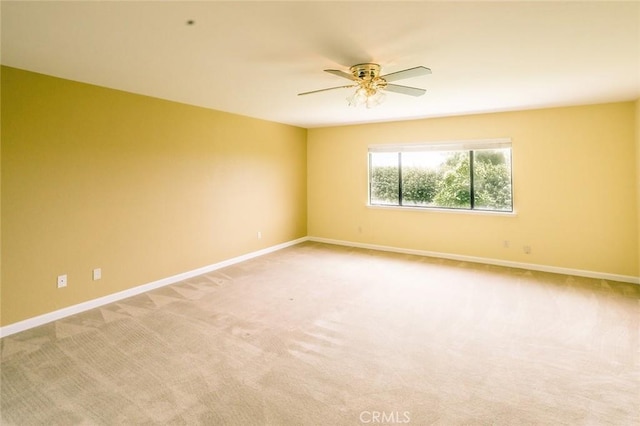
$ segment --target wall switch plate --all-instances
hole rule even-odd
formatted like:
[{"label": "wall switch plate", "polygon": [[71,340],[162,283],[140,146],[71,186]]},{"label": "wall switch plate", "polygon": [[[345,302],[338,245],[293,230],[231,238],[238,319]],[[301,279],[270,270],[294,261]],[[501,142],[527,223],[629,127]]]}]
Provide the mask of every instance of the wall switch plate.
[{"label": "wall switch plate", "polygon": [[93,269],[93,280],[96,281],[101,279],[101,268],[95,268],[97,269]]},{"label": "wall switch plate", "polygon": [[67,275],[65,274],[63,275],[59,275],[57,278],[57,288],[62,288],[67,286]]}]

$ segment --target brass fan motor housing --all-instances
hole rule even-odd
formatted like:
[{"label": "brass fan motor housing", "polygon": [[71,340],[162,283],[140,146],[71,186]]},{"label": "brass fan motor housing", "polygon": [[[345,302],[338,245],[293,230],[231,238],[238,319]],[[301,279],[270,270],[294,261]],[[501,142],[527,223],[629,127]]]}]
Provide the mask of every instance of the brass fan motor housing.
[{"label": "brass fan motor housing", "polygon": [[372,96],[380,90],[386,89],[387,84],[386,80],[380,76],[381,68],[379,64],[371,63],[356,64],[350,68],[351,73],[357,80],[358,85],[368,96]]},{"label": "brass fan motor housing", "polygon": [[359,64],[349,67],[351,72],[355,78],[367,80],[371,80],[379,78],[380,74],[381,68],[379,64],[371,63],[365,63]]}]

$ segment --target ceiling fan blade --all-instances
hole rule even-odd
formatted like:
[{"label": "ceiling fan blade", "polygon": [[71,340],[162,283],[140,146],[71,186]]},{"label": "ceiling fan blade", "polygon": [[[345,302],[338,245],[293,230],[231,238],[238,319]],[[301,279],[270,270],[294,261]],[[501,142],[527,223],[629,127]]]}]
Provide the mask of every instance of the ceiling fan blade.
[{"label": "ceiling fan blade", "polygon": [[388,82],[396,81],[401,79],[405,79],[419,76],[431,74],[431,69],[421,66],[412,68],[403,70],[381,76],[383,78]]},{"label": "ceiling fan blade", "polygon": [[323,71],[341,77],[354,81],[358,81],[358,79],[351,74],[348,73],[340,70],[328,69]]},{"label": "ceiling fan blade", "polygon": [[421,96],[425,94],[426,90],[424,89],[411,87],[392,84],[387,84],[385,90],[392,92],[413,96]]},{"label": "ceiling fan blade", "polygon": [[306,92],[300,93],[297,95],[299,96],[317,93],[327,91],[333,90],[337,89],[348,88],[356,87],[356,85],[345,85],[347,86],[342,86],[334,87],[323,89]]}]

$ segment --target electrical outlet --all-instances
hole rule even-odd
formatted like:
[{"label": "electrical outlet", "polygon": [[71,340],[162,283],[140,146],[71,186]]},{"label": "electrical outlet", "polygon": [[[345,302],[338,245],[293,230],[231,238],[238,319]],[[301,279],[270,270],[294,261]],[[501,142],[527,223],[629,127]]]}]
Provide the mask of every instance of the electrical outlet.
[{"label": "electrical outlet", "polygon": [[257,234],[257,239],[261,239],[262,238],[262,234],[261,231],[258,231]]},{"label": "electrical outlet", "polygon": [[532,248],[531,250],[531,246],[523,246],[523,250],[525,254],[531,254]]},{"label": "electrical outlet", "polygon": [[97,269],[93,269],[93,274],[92,272],[93,280],[96,281],[101,279],[101,268],[95,268]]},{"label": "electrical outlet", "polygon": [[59,275],[57,278],[57,288],[62,288],[67,286],[67,275],[65,274],[63,275]]}]

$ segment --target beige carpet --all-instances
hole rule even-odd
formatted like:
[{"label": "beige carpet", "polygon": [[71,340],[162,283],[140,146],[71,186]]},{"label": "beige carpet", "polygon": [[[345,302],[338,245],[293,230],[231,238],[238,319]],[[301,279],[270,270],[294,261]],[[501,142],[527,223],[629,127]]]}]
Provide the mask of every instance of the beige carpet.
[{"label": "beige carpet", "polygon": [[306,243],[5,338],[2,342],[1,421],[2,425],[187,424],[236,425],[349,425],[378,424],[457,425],[640,425],[640,286],[621,283],[311,243]]}]

